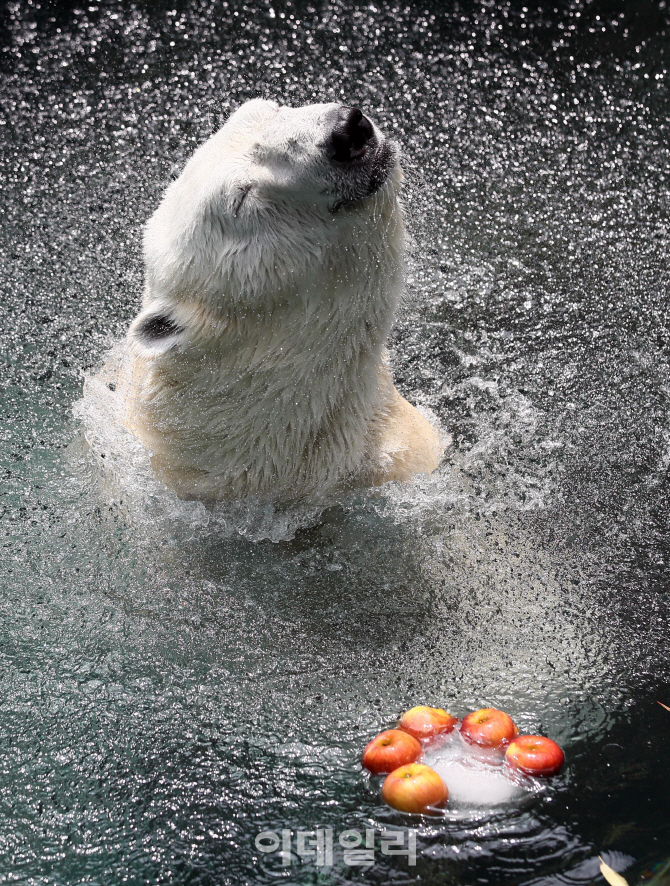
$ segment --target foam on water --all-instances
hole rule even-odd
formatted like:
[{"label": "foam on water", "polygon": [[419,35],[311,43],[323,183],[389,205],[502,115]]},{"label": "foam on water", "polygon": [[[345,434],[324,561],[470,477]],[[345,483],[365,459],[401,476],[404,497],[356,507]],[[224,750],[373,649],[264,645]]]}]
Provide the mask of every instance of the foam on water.
[{"label": "foam on water", "polygon": [[542,782],[536,779],[523,778],[516,775],[503,763],[503,754],[495,750],[488,751],[467,745],[456,730],[440,746],[426,751],[425,762],[439,773],[449,788],[449,811],[464,816],[472,813],[472,807],[495,807],[513,803],[529,794],[542,789]]}]

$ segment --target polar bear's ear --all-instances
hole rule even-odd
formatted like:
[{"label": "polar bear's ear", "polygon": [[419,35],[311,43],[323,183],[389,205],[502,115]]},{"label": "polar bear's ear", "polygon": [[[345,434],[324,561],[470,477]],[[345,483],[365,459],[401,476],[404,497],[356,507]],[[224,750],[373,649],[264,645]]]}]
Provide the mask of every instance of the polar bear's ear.
[{"label": "polar bear's ear", "polygon": [[164,354],[181,343],[186,329],[174,320],[166,310],[155,309],[139,315],[130,327],[129,336],[132,345],[141,352],[152,355]]}]

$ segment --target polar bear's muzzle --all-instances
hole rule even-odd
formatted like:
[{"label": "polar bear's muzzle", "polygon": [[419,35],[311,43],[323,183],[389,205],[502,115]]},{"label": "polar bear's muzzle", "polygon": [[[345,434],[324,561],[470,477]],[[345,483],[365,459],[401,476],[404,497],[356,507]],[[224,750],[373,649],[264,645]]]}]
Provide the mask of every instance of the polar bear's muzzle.
[{"label": "polar bear's muzzle", "polygon": [[344,163],[349,163],[363,157],[377,142],[372,124],[357,107],[342,107],[337,113],[337,120],[331,137],[332,159],[337,162]]},{"label": "polar bear's muzzle", "polygon": [[350,192],[333,208],[337,209],[372,195],[382,187],[397,162],[397,152],[394,144],[381,136],[368,118],[364,116],[359,108],[344,106],[333,112],[333,129],[327,148],[332,163],[344,173],[347,179],[345,191]]}]

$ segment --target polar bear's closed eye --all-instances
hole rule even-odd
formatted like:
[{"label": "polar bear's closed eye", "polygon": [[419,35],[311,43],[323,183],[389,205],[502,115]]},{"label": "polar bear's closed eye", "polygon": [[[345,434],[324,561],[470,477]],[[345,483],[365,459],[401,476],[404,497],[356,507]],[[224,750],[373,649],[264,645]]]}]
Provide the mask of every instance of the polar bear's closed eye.
[{"label": "polar bear's closed eye", "polygon": [[251,183],[239,188],[236,196],[233,201],[233,217],[237,218],[244,202],[252,187]]},{"label": "polar bear's closed eye", "polygon": [[445,440],[394,388],[383,350],[403,284],[404,232],[399,194],[402,177],[396,148],[361,110],[332,103],[290,109],[261,99],[244,104],[191,158],[147,224],[144,237],[145,287],[143,307],[128,332],[128,364],[121,373],[121,390],[126,406],[125,423],[151,451],[155,473],[183,497],[212,499],[258,496],[282,503],[352,485],[369,485],[404,479],[437,466]]}]

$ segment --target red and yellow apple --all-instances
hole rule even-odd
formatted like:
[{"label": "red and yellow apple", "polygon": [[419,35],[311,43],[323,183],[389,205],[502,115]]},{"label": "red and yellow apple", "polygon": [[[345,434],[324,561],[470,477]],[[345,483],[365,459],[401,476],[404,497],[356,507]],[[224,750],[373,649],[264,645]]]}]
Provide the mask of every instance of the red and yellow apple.
[{"label": "red and yellow apple", "polygon": [[522,735],[514,739],[509,745],[506,751],[505,760],[511,767],[531,775],[540,776],[550,776],[559,772],[563,765],[565,759],[564,752],[557,743],[550,739],[542,736]]},{"label": "red and yellow apple", "polygon": [[373,774],[386,774],[406,764],[413,763],[422,756],[422,747],[418,740],[404,731],[397,729],[392,729],[381,733],[367,744],[362,755],[362,765]]},{"label": "red and yellow apple", "polygon": [[403,714],[397,727],[420,740],[429,740],[441,735],[446,735],[453,730],[458,720],[443,709],[420,705],[412,708]]},{"label": "red and yellow apple", "polygon": [[382,797],[387,804],[400,811],[418,814],[439,814],[438,808],[446,804],[449,794],[447,787],[438,773],[429,766],[418,763],[411,763],[400,767],[389,774],[384,781],[382,788]]},{"label": "red and yellow apple", "polygon": [[505,713],[493,708],[484,708],[469,714],[463,718],[460,728],[461,734],[466,741],[486,748],[502,748],[518,735],[518,729],[510,717]]}]

